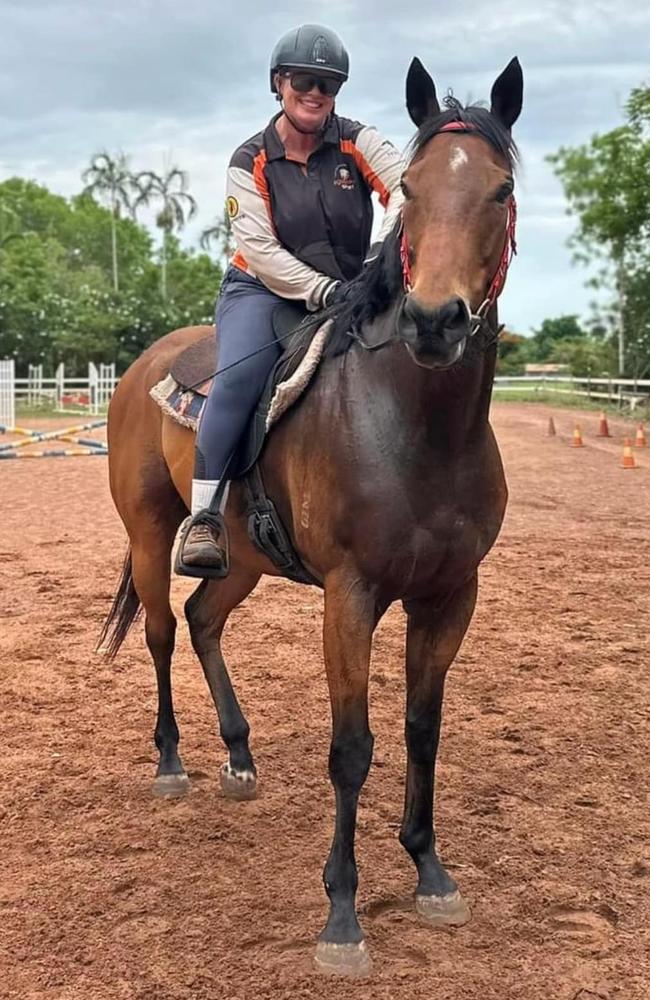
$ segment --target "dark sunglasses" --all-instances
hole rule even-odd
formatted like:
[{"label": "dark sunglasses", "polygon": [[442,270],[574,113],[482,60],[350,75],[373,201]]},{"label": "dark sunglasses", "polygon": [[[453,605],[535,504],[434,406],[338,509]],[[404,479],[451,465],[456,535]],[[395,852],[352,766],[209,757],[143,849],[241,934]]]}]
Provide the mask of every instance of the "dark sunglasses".
[{"label": "dark sunglasses", "polygon": [[284,76],[289,79],[292,87],[297,93],[307,93],[316,87],[323,96],[333,97],[337,95],[342,85],[342,81],[333,77],[317,77],[305,72],[285,72]]}]

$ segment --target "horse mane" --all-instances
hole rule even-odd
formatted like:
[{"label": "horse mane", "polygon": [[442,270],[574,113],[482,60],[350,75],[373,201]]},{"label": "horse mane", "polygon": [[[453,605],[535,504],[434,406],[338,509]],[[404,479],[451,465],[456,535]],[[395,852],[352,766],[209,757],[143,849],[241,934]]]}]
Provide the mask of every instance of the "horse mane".
[{"label": "horse mane", "polygon": [[[386,237],[376,258],[366,265],[360,275],[350,282],[346,301],[317,314],[320,323],[327,318],[332,319],[333,324],[324,356],[332,357],[345,352],[354,341],[349,333],[371,322],[388,309],[402,289],[402,269],[400,250],[401,219],[398,219],[390,234]],[[515,172],[518,161],[518,150],[510,132],[484,105],[476,103],[464,106],[450,92],[443,101],[444,110],[423,122],[408,148],[410,163],[421,154],[431,139],[441,131],[444,126],[452,122],[461,122],[474,134],[486,140],[507,162],[510,169]]]}]

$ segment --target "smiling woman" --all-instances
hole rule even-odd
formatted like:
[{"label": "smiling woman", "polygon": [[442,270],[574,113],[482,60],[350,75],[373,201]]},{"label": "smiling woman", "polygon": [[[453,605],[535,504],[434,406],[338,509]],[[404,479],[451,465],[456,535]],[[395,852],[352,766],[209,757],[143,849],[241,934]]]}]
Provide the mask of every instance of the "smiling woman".
[{"label": "smiling woman", "polygon": [[[222,285],[216,316],[219,342],[219,377],[215,379],[200,425],[192,497],[192,518],[185,527],[176,571],[194,576],[224,575],[226,562],[215,519],[205,515],[279,353],[272,325],[272,313],[282,300],[298,300],[313,312],[346,296],[349,282],[356,277],[392,228],[403,201],[400,180],[405,164],[396,149],[373,129],[335,114],[335,97],[349,76],[349,56],[341,40],[331,29],[317,25],[304,25],[285,34],[276,45],[270,59],[270,88],[283,108],[263,130],[245,142],[235,151],[229,167],[227,207],[237,248]],[[376,247],[369,253],[373,213],[371,197],[375,191],[386,212]],[[224,513],[228,492],[224,490],[220,514]]]}]

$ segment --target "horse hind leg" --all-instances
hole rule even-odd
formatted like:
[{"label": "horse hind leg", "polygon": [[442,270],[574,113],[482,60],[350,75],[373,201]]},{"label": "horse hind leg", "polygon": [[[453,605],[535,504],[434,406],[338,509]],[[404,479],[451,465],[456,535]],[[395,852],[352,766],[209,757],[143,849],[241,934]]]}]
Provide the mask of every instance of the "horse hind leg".
[{"label": "horse hind leg", "polygon": [[249,745],[249,726],[236,697],[221,650],[221,637],[229,614],[256,586],[261,573],[238,566],[232,566],[228,577],[222,580],[204,580],[184,606],[194,650],[199,658],[218,714],[221,735],[230,755],[221,770],[221,786],[226,797],[241,800],[254,798],[257,793],[257,773]]},{"label": "horse hind leg", "polygon": [[179,509],[179,516],[165,523],[151,522],[132,544],[132,569],[135,588],[145,611],[145,633],[147,645],[155,665],[158,694],[158,710],[154,738],[159,754],[159,761],[153,788],[154,795],[180,797],[189,790],[190,783],[178,752],[179,732],[174,713],[171,680],[171,663],[175,643],[176,621],[169,600],[170,578],[170,555],[177,527],[183,512]]}]

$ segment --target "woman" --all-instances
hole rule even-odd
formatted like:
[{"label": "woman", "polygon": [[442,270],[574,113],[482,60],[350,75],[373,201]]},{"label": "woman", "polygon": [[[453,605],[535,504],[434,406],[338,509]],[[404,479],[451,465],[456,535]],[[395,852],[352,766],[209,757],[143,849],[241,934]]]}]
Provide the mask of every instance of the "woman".
[{"label": "woman", "polygon": [[[183,536],[181,564],[216,576],[225,560],[214,526],[202,517],[213,498],[229,458],[245,428],[280,351],[272,332],[272,312],[281,300],[302,300],[314,312],[345,297],[345,284],[357,276],[368,259],[373,212],[370,195],[375,191],[386,211],[379,236],[370,257],[393,226],[402,204],[400,181],[405,165],[398,151],[373,129],[335,114],[335,97],[348,76],[349,61],[346,49],[334,31],[315,25],[304,25],[287,33],[277,44],[271,57],[270,84],[282,108],[265,129],[237,148],[228,169],[227,206],[237,250],[223,280],[215,314],[219,335],[219,369],[230,369],[214,379],[198,430],[195,473],[192,485],[192,520]],[[233,367],[228,367],[260,348],[267,348]],[[228,493],[224,491],[220,511],[223,515]]]}]

